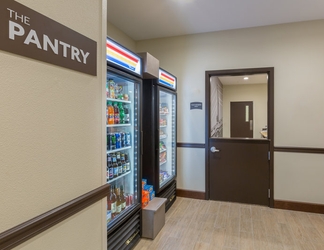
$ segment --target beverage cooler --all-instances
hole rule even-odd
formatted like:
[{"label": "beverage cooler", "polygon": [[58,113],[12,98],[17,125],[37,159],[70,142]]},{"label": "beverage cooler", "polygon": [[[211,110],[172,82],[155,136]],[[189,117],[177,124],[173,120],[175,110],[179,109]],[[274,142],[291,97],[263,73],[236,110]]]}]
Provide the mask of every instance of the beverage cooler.
[{"label": "beverage cooler", "polygon": [[107,231],[108,249],[131,249],[140,237],[141,213],[141,187],[140,183],[141,177],[141,110],[142,64],[141,58],[111,39],[107,39],[106,47],[107,49],[107,58],[106,105],[107,161],[107,181],[110,185],[110,193],[107,198]]},{"label": "beverage cooler", "polygon": [[167,198],[166,207],[166,212],[176,199],[176,177],[177,171],[176,144],[177,140],[176,131],[176,120],[177,104],[176,85],[177,81],[176,77],[172,75],[163,69],[159,69],[159,79],[145,79],[143,82],[143,136],[144,140],[143,149],[143,169],[142,174],[144,179],[146,179],[148,184],[153,185],[157,197]]}]

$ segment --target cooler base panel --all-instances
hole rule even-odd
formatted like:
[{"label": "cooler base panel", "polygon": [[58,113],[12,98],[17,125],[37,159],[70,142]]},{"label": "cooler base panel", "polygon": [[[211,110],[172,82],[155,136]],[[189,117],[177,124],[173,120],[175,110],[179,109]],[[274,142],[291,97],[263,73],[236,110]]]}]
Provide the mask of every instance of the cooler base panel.
[{"label": "cooler base panel", "polygon": [[141,209],[139,209],[139,210],[123,223],[117,227],[114,231],[110,232],[107,236],[107,242],[108,246],[107,249],[110,250],[130,250],[136,245],[140,238],[141,230]]},{"label": "cooler base panel", "polygon": [[175,201],[176,199],[176,181],[173,181],[172,183],[161,192],[156,195],[158,197],[166,198],[167,200],[165,206],[165,211],[166,213]]}]

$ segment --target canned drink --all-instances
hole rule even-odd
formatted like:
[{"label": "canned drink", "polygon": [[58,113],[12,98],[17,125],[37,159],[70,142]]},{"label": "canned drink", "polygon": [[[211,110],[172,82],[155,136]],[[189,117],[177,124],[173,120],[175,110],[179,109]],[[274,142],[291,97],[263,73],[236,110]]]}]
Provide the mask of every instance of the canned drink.
[{"label": "canned drink", "polygon": [[121,148],[121,134],[119,133],[115,133],[116,141],[116,149]]},{"label": "canned drink", "polygon": [[116,135],[114,133],[110,133],[109,136],[109,149],[111,150],[115,150],[116,148]]},{"label": "canned drink", "polygon": [[126,147],[125,133],[123,132],[120,133],[121,137],[121,147]]},{"label": "canned drink", "polygon": [[133,203],[133,194],[128,194],[126,198],[126,206],[132,205]]},{"label": "canned drink", "polygon": [[125,135],[125,146],[131,146],[131,136],[130,132],[126,132]]}]

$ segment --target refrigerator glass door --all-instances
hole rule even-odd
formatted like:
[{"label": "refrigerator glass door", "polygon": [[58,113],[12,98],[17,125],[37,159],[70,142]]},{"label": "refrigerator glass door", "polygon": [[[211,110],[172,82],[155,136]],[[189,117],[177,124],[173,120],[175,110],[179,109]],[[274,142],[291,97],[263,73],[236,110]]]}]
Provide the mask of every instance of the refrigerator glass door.
[{"label": "refrigerator glass door", "polygon": [[108,71],[106,87],[107,101],[106,109],[107,139],[107,182],[111,184],[111,190],[107,200],[107,219],[108,227],[124,214],[128,210],[136,206],[139,202],[138,185],[139,167],[140,169],[139,156],[140,141],[139,132],[140,103],[139,96],[139,92],[140,80],[135,80],[131,77],[127,78],[126,75],[121,75]]},{"label": "refrigerator glass door", "polygon": [[160,167],[159,178],[159,185],[160,189],[172,179],[175,177],[176,173],[176,95],[173,94],[167,91],[160,89],[159,94],[159,131],[159,163]]}]

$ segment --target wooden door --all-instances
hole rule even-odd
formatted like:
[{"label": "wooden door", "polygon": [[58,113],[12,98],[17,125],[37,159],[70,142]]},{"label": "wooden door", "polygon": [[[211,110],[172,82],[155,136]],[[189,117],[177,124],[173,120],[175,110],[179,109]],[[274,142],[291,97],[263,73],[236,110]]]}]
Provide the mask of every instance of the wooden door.
[{"label": "wooden door", "polygon": [[269,164],[268,155],[270,143],[269,140],[233,139],[217,139],[209,138],[209,145],[210,148],[208,157],[209,159],[209,192],[211,200],[215,200],[254,204],[269,206],[269,190],[270,186],[269,179]]},{"label": "wooden door", "polygon": [[230,137],[233,138],[239,138],[237,137],[246,138],[253,138],[253,104],[252,100],[247,102],[230,102]]}]

